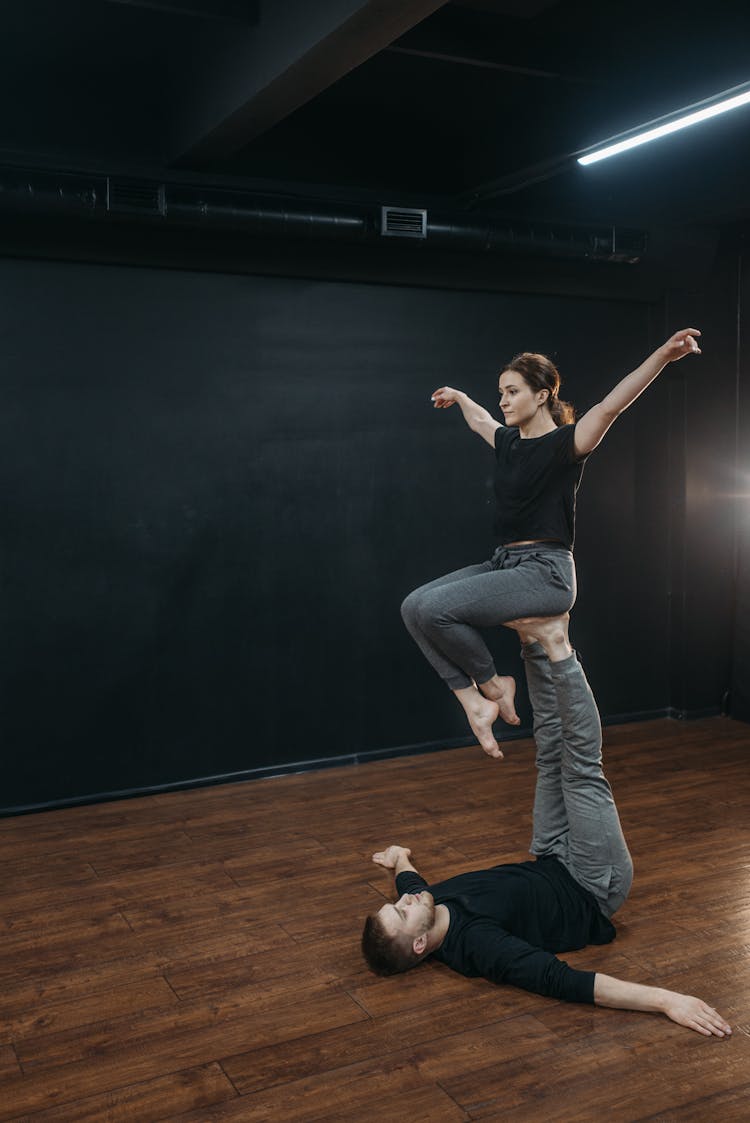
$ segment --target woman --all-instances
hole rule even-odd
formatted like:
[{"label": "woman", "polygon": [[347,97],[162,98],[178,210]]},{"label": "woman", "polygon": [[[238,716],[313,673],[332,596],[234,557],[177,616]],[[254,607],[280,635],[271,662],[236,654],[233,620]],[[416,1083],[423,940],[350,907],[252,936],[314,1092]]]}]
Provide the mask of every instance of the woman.
[{"label": "woman", "polygon": [[[402,603],[403,622],[429,661],[457,697],[482,748],[492,757],[502,756],[491,726],[501,716],[508,724],[520,724],[514,708],[515,684],[513,677],[497,675],[491,655],[477,629],[506,625],[515,626],[527,639],[539,639],[552,661],[570,656],[566,620],[577,595],[573,554],[575,497],[587,456],[597,447],[616,418],[641,394],[666,365],[690,353],[700,354],[697,328],[679,330],[575,424],[572,407],[559,399],[560,377],[553,363],[543,355],[523,353],[515,357],[499,377],[501,424],[462,392],[445,386],[431,396],[436,409],[458,404],[468,425],[495,449],[496,534],[501,544],[490,560],[455,571],[415,590]],[[561,619],[540,621],[539,617]]]}]

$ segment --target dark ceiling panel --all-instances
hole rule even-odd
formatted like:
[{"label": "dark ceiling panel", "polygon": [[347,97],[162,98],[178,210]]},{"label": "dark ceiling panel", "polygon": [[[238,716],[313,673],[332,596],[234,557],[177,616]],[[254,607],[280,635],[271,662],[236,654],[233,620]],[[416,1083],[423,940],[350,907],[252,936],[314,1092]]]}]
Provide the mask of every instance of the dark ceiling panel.
[{"label": "dark ceiling panel", "polygon": [[[65,5],[48,0],[24,0],[23,5],[4,7],[0,52],[0,151],[24,154],[24,158],[67,165],[84,161],[150,164],[162,160],[162,139],[166,125],[170,57],[183,48],[178,19],[163,13],[93,0],[66,0]],[[200,26],[201,21],[188,20],[190,26]]]},{"label": "dark ceiling panel", "polygon": [[175,15],[224,20],[233,20],[252,25],[256,24],[259,18],[260,0],[105,0],[106,3],[116,4],[165,12]]},{"label": "dark ceiling panel", "polygon": [[[403,0],[99,0],[26,0],[4,5],[0,53],[0,157],[5,164],[96,171],[129,176],[192,178],[199,182],[341,199],[377,196],[388,204],[458,206],[482,196],[482,206],[525,218],[610,221],[661,220],[673,212],[685,223],[745,221],[750,152],[750,108],[583,174],[571,160],[572,153],[750,79],[750,4],[724,0],[607,0]],[[173,171],[172,156],[193,152]]]},{"label": "dark ceiling panel", "polygon": [[221,59],[208,59],[207,75],[201,83],[192,82],[184,95],[189,108],[181,124],[174,151],[174,162],[193,166],[231,154],[273,126],[399,37],[409,28],[442,6],[445,0],[330,0],[312,5],[305,0],[290,0],[282,7],[278,5],[264,9],[260,25],[252,35],[234,38]]},{"label": "dark ceiling panel", "polygon": [[532,18],[558,5],[561,0],[452,0],[453,5],[478,11],[489,12],[499,15],[506,15],[524,19]]}]

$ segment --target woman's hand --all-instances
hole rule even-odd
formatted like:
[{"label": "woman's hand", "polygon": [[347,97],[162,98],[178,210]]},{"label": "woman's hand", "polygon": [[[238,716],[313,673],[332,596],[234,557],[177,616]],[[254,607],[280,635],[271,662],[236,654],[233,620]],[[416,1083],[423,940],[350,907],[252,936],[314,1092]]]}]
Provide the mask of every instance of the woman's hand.
[{"label": "woman's hand", "polygon": [[445,409],[457,403],[468,426],[494,448],[495,432],[501,425],[488,412],[472,400],[463,392],[450,387],[442,387],[434,392],[431,398],[435,408]]},{"label": "woman's hand", "polygon": [[618,416],[632,404],[668,363],[676,361],[688,354],[702,354],[696,339],[702,335],[698,329],[686,328],[677,332],[663,345],[655,351],[637,368],[618,383],[611,392],[589,410],[576,425],[574,444],[575,454],[579,459],[595,449]]},{"label": "woman's hand", "polygon": [[679,360],[688,354],[702,354],[696,339],[702,334],[698,329],[688,328],[677,332],[659,349],[664,358],[665,362],[671,362]]},{"label": "woman's hand", "polygon": [[458,401],[461,394],[461,392],[449,387],[442,387],[434,392],[431,399],[434,404],[434,408],[448,408]]}]

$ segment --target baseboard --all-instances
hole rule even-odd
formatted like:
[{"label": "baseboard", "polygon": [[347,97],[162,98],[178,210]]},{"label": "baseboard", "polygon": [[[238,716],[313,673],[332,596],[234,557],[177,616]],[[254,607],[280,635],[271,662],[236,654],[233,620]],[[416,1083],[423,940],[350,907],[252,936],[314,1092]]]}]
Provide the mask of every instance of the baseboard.
[{"label": "baseboard", "polygon": [[718,706],[712,706],[699,709],[683,710],[674,707],[670,707],[667,712],[666,716],[678,720],[690,721],[717,716],[721,716],[725,713],[722,708]]},{"label": "baseboard", "polygon": [[[464,736],[445,740],[414,744],[331,757],[319,758],[176,781],[163,784],[95,793],[58,800],[0,808],[0,818],[129,799],[231,783],[238,783],[273,777],[374,762],[381,760],[420,755],[468,746],[475,743],[470,737]],[[682,720],[692,720],[721,715],[720,707],[709,707],[698,710],[682,711],[672,707],[660,709],[602,716],[603,726],[632,723],[667,718]],[[531,738],[533,732],[528,726],[503,730],[503,742]]]},{"label": "baseboard", "polygon": [[606,726],[634,723],[669,718],[674,716],[668,707],[651,710],[637,711],[633,711],[625,713],[614,713],[601,716],[602,726]]},{"label": "baseboard", "polygon": [[602,717],[602,725],[605,726],[660,719],[665,718],[683,721],[697,720],[715,716],[721,716],[724,712],[720,706],[705,707],[700,709],[683,710],[671,706],[654,710],[633,712],[622,714],[612,714]]},{"label": "baseboard", "polygon": [[[6,817],[128,799],[230,783],[236,783],[372,762],[379,760],[437,752],[468,746],[474,743],[469,735],[440,741],[421,743],[332,757],[316,758],[283,764],[264,766],[228,773],[205,776],[143,787],[101,792],[51,801],[0,808],[0,817]],[[505,741],[531,737],[531,730],[524,728],[510,731],[502,737]]]}]

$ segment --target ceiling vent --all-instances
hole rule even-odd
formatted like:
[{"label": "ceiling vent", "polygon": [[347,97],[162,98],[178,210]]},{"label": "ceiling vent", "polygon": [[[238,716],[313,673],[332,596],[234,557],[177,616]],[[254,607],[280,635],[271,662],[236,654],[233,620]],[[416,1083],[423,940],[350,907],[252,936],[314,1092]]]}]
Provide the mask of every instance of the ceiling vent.
[{"label": "ceiling vent", "polygon": [[423,209],[381,207],[381,235],[386,236],[418,238],[425,239],[427,231],[427,211]]},{"label": "ceiling vent", "polygon": [[592,237],[593,257],[599,260],[603,260],[633,264],[639,263],[645,254],[647,247],[647,236],[646,231],[612,227],[610,230],[594,233]]},{"label": "ceiling vent", "polygon": [[165,185],[133,180],[107,178],[107,211],[113,213],[148,216],[164,216],[166,212]]}]

